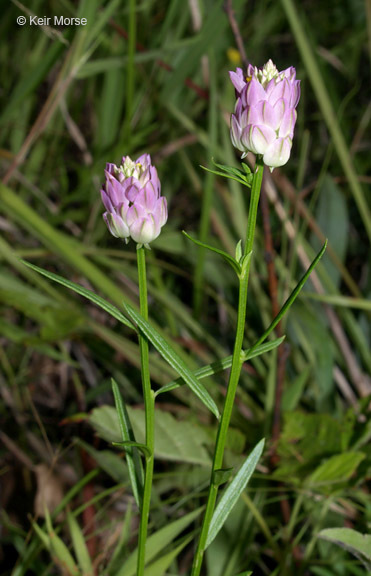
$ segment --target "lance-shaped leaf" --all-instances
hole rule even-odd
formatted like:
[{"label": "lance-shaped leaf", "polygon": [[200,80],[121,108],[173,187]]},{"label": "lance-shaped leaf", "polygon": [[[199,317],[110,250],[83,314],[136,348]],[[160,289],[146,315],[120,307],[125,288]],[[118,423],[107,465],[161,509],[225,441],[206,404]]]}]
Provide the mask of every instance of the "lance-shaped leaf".
[{"label": "lance-shaped leaf", "polygon": [[248,457],[232,481],[225,490],[214,512],[209,528],[205,549],[211,544],[224,524],[233,508],[237,502],[240,496],[246,487],[254,471],[263,451],[264,445],[264,438],[257,445]]},{"label": "lance-shaped leaf", "polygon": [[[142,463],[139,456],[137,448],[130,449],[130,446],[126,453],[126,457],[129,475],[135,500],[139,508],[141,508],[143,480],[143,470]],[[131,443],[132,448],[136,442],[129,416],[118,386],[114,379],[112,379],[112,386],[115,402],[123,443]]]},{"label": "lance-shaped leaf", "polygon": [[[232,354],[226,358],[205,366],[195,371],[194,374],[196,378],[201,379],[214,375],[231,367],[232,363]],[[243,356],[244,362],[250,359],[258,356],[272,350],[281,344],[285,338],[285,336],[281,337],[265,344],[262,344],[258,346],[254,345],[254,347],[243,352]],[[177,379],[165,385],[158,390],[155,395],[158,395],[175,389],[184,384],[183,379]]]},{"label": "lance-shaped leaf", "polygon": [[183,360],[174,350],[166,340],[129,304],[124,303],[124,308],[131,320],[137,325],[139,329],[148,339],[158,351],[161,355],[169,364],[182,378],[208,409],[219,419],[219,411],[214,401],[206,389],[197,379],[192,372],[187,366]]},{"label": "lance-shaped leaf", "polygon": [[120,311],[119,309],[92,291],[85,288],[58,275],[37,266],[26,261],[22,260],[25,265],[30,268],[53,281],[64,286],[86,298],[104,310],[113,317],[133,330],[133,325],[128,320]]},{"label": "lance-shaped leaf", "polygon": [[185,236],[194,243],[199,246],[203,248],[218,254],[223,257],[223,258],[233,269],[238,276],[241,271],[241,267],[239,263],[231,256],[227,253],[217,248],[211,246],[193,238],[189,235],[183,230],[182,232],[184,236]]}]

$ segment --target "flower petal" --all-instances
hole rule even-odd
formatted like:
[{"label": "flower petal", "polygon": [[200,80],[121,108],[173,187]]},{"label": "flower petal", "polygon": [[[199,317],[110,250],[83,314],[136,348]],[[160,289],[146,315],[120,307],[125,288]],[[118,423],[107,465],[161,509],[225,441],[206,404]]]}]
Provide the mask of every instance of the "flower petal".
[{"label": "flower petal", "polygon": [[276,140],[276,135],[274,130],[268,126],[262,125],[258,126],[251,126],[249,135],[251,147],[250,150],[256,154],[264,154],[269,146]]},{"label": "flower petal", "polygon": [[251,106],[262,100],[267,100],[267,95],[263,87],[257,79],[253,77],[241,94],[242,103],[246,106],[246,105]]},{"label": "flower petal", "polygon": [[279,138],[272,143],[267,149],[263,157],[263,160],[266,165],[270,167],[277,167],[282,166],[287,163],[290,156],[291,151],[292,141],[290,138]]},{"label": "flower petal", "polygon": [[244,87],[245,87],[246,83],[243,72],[241,68],[236,68],[236,72],[230,71],[229,73],[230,79],[236,90],[239,95]]}]

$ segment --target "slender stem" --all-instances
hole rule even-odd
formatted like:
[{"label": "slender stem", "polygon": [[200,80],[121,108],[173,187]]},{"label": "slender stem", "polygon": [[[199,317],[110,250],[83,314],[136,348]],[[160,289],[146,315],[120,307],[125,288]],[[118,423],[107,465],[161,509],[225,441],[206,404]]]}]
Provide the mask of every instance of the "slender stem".
[{"label": "slender stem", "polygon": [[[139,533],[137,568],[137,576],[143,576],[145,565],[145,552],[151,496],[151,492],[153,477],[154,455],[154,394],[151,388],[149,366],[149,360],[148,341],[145,336],[139,335],[139,341],[141,361],[141,366],[142,382],[145,410],[146,445],[150,451],[150,456],[146,457],[145,475],[143,493]],[[139,280],[140,312],[144,319],[148,321],[148,311],[147,288],[145,257],[145,247],[140,247],[137,252],[138,276]]]},{"label": "slender stem", "polygon": [[257,155],[256,160],[254,171],[254,176],[251,189],[251,195],[249,211],[248,218],[246,240],[244,253],[247,254],[252,251],[253,247],[257,214],[258,207],[263,175],[264,169],[264,164],[261,156]]},{"label": "slender stem", "polygon": [[264,165],[258,156],[256,164],[251,192],[245,251],[245,260],[239,279],[239,294],[238,313],[235,342],[232,359],[232,364],[224,407],[218,429],[213,461],[208,499],[198,544],[192,569],[192,576],[199,576],[201,569],[210,523],[214,512],[218,490],[218,484],[214,483],[215,471],[222,468],[226,440],[234,403],[235,396],[243,362],[242,349],[244,335],[248,284],[251,259],[248,255],[252,250],[258,206]]}]

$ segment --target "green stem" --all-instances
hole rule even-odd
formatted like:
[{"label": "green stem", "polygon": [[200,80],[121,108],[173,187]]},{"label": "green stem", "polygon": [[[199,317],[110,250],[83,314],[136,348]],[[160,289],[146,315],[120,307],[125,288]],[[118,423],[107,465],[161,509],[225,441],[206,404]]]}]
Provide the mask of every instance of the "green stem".
[{"label": "green stem", "polygon": [[[143,493],[139,533],[137,568],[137,576],[143,576],[145,565],[145,552],[151,497],[151,492],[153,477],[154,455],[154,394],[151,388],[149,366],[149,360],[148,341],[145,336],[139,335],[139,341],[141,361],[141,370],[145,412],[145,420],[146,438],[145,443],[150,452],[150,456],[146,457],[145,475]],[[145,320],[148,320],[148,311],[147,288],[145,257],[145,248],[141,247],[137,251],[138,276],[139,282],[140,308],[140,313]]]},{"label": "green stem", "polygon": [[264,164],[261,156],[257,155],[256,160],[254,171],[254,176],[251,189],[251,195],[247,227],[246,240],[244,254],[248,254],[252,251],[255,233],[256,220],[261,188],[264,169]]},{"label": "green stem", "polygon": [[244,335],[248,284],[251,258],[251,254],[254,238],[256,219],[263,173],[264,165],[260,157],[257,157],[251,192],[245,250],[245,258],[239,278],[239,296],[237,324],[235,341],[232,359],[232,364],[224,407],[218,429],[213,461],[208,499],[198,544],[192,569],[192,576],[199,576],[201,569],[210,523],[214,512],[218,491],[218,484],[214,483],[215,471],[223,468],[223,461],[225,446],[237,388],[243,363],[242,348]]}]

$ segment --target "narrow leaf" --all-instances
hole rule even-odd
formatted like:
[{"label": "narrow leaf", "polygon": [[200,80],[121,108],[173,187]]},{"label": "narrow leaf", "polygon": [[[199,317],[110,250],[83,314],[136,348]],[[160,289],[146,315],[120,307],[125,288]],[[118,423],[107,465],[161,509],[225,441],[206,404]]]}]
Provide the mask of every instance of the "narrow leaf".
[{"label": "narrow leaf", "polygon": [[67,513],[67,518],[69,529],[71,536],[75,553],[81,570],[85,576],[93,576],[94,572],[90,557],[84,537],[80,527],[73,514],[68,510]]},{"label": "narrow leaf", "polygon": [[234,258],[224,251],[211,246],[193,238],[189,235],[183,230],[182,232],[184,236],[185,236],[194,243],[199,246],[218,254],[223,257],[226,262],[231,265],[231,266],[238,276],[241,272],[241,268],[238,262]]},{"label": "narrow leaf", "polygon": [[[231,367],[232,363],[232,356],[229,356],[224,359],[205,366],[195,371],[194,376],[199,379],[202,379],[214,375]],[[281,337],[265,344],[255,345],[251,348],[243,352],[244,362],[265,353],[274,349],[282,343],[286,336]],[[156,392],[156,396],[163,393],[168,392],[179,387],[184,384],[183,380],[179,378],[169,383],[162,387]]]},{"label": "narrow leaf", "polygon": [[216,508],[211,521],[206,542],[205,549],[211,544],[224,524],[233,508],[237,502],[240,496],[246,487],[254,471],[263,451],[265,441],[262,439],[257,445],[248,457],[232,481],[224,492]]},{"label": "narrow leaf", "polygon": [[50,551],[50,540],[48,536],[36,522],[32,522],[32,525],[34,530],[42,542],[45,548]]},{"label": "narrow leaf", "polygon": [[[143,480],[143,470],[142,463],[137,450],[135,449],[126,451],[126,457],[129,475],[134,497],[139,508],[141,507]],[[122,438],[124,442],[135,442],[135,438],[129,416],[124,403],[118,386],[115,380],[112,378],[111,382],[121,432]]]},{"label": "narrow leaf", "polygon": [[133,307],[124,302],[124,308],[131,320],[137,324],[140,330],[148,339],[158,351],[161,355],[178,373],[207,408],[219,419],[219,411],[213,399],[203,385],[199,383],[197,379],[182,359],[159,333],[146,321],[143,318]]},{"label": "narrow leaf", "polygon": [[91,291],[54,273],[48,271],[26,261],[22,260],[25,265],[30,268],[53,281],[66,287],[90,300],[120,322],[124,324],[129,328],[134,329],[133,325],[127,319],[116,307],[98,295]]},{"label": "narrow leaf", "polygon": [[215,170],[211,169],[201,166],[204,170],[212,173],[218,175],[234,180],[248,187],[251,187],[253,176],[250,169],[247,165],[243,163],[241,164],[243,168],[242,170],[238,168],[233,167],[216,163],[212,160],[214,165],[220,170]]}]

